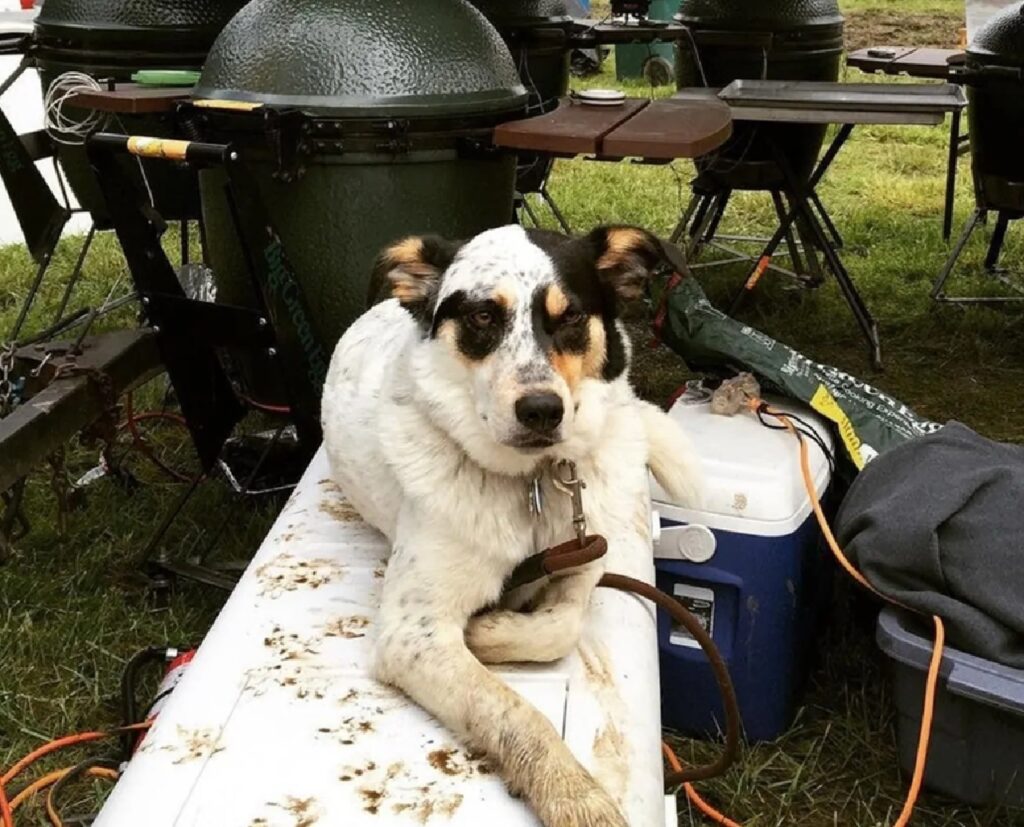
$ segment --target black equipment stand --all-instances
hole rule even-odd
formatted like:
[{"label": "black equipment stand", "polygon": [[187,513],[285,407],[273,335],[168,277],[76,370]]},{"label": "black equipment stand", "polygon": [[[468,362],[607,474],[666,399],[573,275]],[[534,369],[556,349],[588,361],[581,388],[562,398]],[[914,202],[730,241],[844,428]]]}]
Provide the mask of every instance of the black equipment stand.
[{"label": "black equipment stand", "polygon": [[[784,238],[790,245],[791,253],[796,251],[789,234],[793,225],[810,235],[811,246],[821,252],[828,269],[832,273],[868,344],[871,362],[876,369],[882,368],[881,349],[877,325],[837,253],[843,241],[816,194],[816,188],[857,124],[939,125],[948,113],[959,113],[966,105],[966,97],[960,87],[950,84],[920,85],[892,84],[848,84],[807,81],[733,81],[719,96],[730,105],[734,120],[762,123],[838,124],[839,130],[809,178],[805,180],[795,174],[782,146],[769,138],[773,158],[782,175],[790,207],[732,302],[730,313],[736,312],[771,264],[772,258]],[[711,218],[710,230],[721,216]]]}]

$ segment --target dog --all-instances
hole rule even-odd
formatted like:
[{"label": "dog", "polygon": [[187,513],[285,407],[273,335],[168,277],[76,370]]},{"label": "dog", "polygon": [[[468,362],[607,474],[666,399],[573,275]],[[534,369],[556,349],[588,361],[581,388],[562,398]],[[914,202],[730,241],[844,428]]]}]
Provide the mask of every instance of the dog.
[{"label": "dog", "polygon": [[[482,664],[501,662],[545,662],[560,659],[577,647],[591,595],[604,571],[633,554],[650,561],[649,466],[664,489],[686,503],[698,497],[697,464],[680,429],[662,410],[635,397],[628,380],[630,345],[619,315],[624,304],[641,296],[665,252],[657,238],[638,227],[606,225],[579,239],[513,225],[484,232],[464,244],[430,236],[406,238],[382,252],[373,276],[390,284],[392,297],[370,309],[345,332],[332,357],[323,395],[322,426],[333,477],[365,520],[384,533],[392,545],[377,622],[375,677],[397,687],[494,762],[510,791],[524,797],[547,827],[627,827],[616,803],[573,756],[549,721]],[[524,587],[503,598],[504,583],[518,564],[538,551],[574,538],[570,498],[558,490],[553,463],[572,461],[586,486],[583,497],[589,529],[609,540],[608,556],[537,587]],[[539,515],[529,506],[534,483],[544,503]]]}]

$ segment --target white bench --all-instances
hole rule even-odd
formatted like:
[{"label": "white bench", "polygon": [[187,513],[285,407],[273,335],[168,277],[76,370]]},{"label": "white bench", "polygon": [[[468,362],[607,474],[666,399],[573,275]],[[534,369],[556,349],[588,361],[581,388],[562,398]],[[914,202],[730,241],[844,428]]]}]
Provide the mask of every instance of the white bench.
[{"label": "white bench", "polygon": [[[455,827],[537,827],[537,820],[522,803],[510,797],[484,760],[468,754],[451,733],[396,691],[375,682],[368,671],[386,550],[384,539],[362,521],[329,479],[326,458],[320,451],[224,607],[183,678],[105,805],[94,827],[384,827],[431,824]],[[663,789],[655,616],[651,605],[628,595],[599,589],[579,650],[561,662],[546,666],[503,667],[495,671],[550,719],[577,756],[619,801],[632,827],[675,824],[674,800],[666,801]],[[644,570],[625,573],[653,581],[653,560],[640,562]]]}]

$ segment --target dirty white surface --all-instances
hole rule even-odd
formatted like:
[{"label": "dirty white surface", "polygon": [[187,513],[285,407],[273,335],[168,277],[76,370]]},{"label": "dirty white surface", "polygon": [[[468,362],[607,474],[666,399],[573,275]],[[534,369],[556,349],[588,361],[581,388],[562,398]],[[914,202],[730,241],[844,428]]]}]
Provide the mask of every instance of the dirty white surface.
[{"label": "dirty white surface", "polygon": [[[94,827],[334,827],[425,825],[535,827],[538,822],[522,803],[511,798],[484,759],[468,753],[441,725],[397,692],[370,679],[368,669],[386,550],[383,538],[364,523],[329,479],[326,460],[321,450],[263,544],[100,815]],[[579,758],[623,804],[633,827],[664,824],[667,810],[662,784],[656,638],[653,609],[633,597],[603,590],[596,595],[589,624],[578,652],[550,666],[500,668],[497,672],[550,719]]]},{"label": "dirty white surface", "polygon": [[[41,129],[44,123],[41,86],[36,71],[30,67],[0,99],[0,106],[18,134],[23,134]],[[24,238],[12,207],[10,197],[5,188],[0,185],[0,245],[24,243]],[[0,33],[31,31],[36,10],[26,12],[18,11],[18,3],[4,2],[0,4]],[[17,56],[1,56],[0,61],[0,83],[15,71],[22,59]],[[47,182],[60,199],[57,180],[51,160],[44,160],[38,164]],[[65,233],[85,233],[90,225],[88,216],[77,214],[70,221]]]}]

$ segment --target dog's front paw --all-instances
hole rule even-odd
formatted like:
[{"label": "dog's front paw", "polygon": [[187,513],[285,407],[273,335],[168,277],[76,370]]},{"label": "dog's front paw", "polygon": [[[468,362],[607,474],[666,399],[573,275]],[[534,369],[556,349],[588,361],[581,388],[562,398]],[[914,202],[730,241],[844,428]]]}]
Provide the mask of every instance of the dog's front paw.
[{"label": "dog's front paw", "polygon": [[533,803],[542,822],[547,827],[629,827],[614,801],[585,770],[580,768],[549,778],[550,782]]},{"label": "dog's front paw", "polygon": [[553,799],[542,811],[538,810],[541,820],[546,827],[630,827],[609,795],[596,788],[583,795],[571,798]]}]

